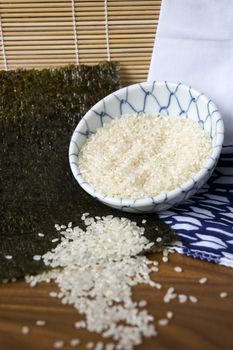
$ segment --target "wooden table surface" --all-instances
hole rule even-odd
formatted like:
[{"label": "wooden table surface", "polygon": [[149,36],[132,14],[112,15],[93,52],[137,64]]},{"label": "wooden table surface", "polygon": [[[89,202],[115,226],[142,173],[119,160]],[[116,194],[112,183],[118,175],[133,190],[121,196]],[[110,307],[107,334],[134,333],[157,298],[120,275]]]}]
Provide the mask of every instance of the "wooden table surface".
[{"label": "wooden table surface", "polygon": [[[134,294],[135,300],[144,299],[148,301],[147,309],[154,315],[158,333],[156,337],[148,338],[144,340],[143,344],[134,349],[139,350],[228,350],[233,349],[233,269],[185,257],[174,253],[170,258],[168,263],[161,263],[159,272],[152,275],[154,280],[163,284],[162,290],[156,290],[148,286],[138,286],[134,288]],[[69,343],[72,338],[79,338],[81,343],[78,349],[85,350],[87,341],[102,341],[101,336],[82,330],[74,329],[74,322],[82,319],[72,306],[62,305],[58,299],[49,298],[49,292],[56,290],[56,286],[52,284],[41,284],[34,288],[30,288],[24,281],[19,281],[0,286],[0,350],[45,350],[53,349],[53,342],[60,339],[65,341],[64,350],[72,349]],[[181,305],[176,299],[167,304],[163,303],[163,296],[169,286],[174,286],[177,292],[189,295],[195,295],[198,299],[198,303],[187,302]],[[158,326],[158,319],[163,318],[169,309],[175,314],[168,326]],[[46,327],[35,326],[35,320],[46,320]],[[25,325],[30,327],[30,334],[22,335],[21,328]],[[198,282],[201,277],[208,277],[207,283],[202,285]],[[180,273],[174,272],[174,266],[181,266],[184,271]],[[219,297],[219,292],[228,292],[228,297],[223,299]],[[161,255],[155,254],[151,257],[161,260]]]}]

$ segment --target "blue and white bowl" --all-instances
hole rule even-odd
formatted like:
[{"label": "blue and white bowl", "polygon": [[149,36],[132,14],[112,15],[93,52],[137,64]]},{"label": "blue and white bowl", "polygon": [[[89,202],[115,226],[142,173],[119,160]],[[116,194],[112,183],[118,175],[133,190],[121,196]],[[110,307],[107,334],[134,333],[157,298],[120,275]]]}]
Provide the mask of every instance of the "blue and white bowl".
[{"label": "blue and white bowl", "polygon": [[[138,213],[158,212],[167,209],[180,203],[186,200],[202,187],[211,175],[217,163],[221,152],[224,136],[224,125],[220,114],[217,108],[213,102],[203,94],[190,87],[181,84],[165,82],[148,82],[132,85],[121,89],[107,96],[100,101],[89,110],[78,124],[74,132],[70,143],[69,154],[69,161],[74,176],[83,189],[99,201],[111,207],[124,211]],[[127,113],[133,113],[136,112],[143,112],[153,114],[161,113],[170,116],[184,116],[199,123],[202,128],[207,132],[211,139],[213,149],[211,155],[203,168],[188,181],[171,191],[154,197],[149,197],[142,199],[126,199],[122,198],[116,199],[101,193],[92,188],[85,180],[79,170],[77,163],[77,157],[82,146],[90,135],[95,133],[96,129],[101,127],[106,123]]]}]

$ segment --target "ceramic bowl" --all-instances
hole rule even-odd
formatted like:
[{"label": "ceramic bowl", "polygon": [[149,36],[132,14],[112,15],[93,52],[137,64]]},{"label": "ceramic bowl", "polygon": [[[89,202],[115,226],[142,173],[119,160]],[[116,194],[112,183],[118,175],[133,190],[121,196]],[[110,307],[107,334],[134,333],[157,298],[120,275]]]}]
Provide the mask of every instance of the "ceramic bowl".
[{"label": "ceramic bowl", "polygon": [[[191,88],[180,83],[158,82],[155,81],[136,84],[123,88],[107,96],[101,100],[88,111],[78,124],[74,132],[70,143],[69,152],[69,161],[74,176],[82,188],[92,196],[101,202],[111,207],[124,211],[138,213],[158,212],[179,204],[186,200],[200,189],[210,177],[217,163],[222,147],[224,136],[224,128],[221,116],[217,108],[213,102],[203,94]],[[207,132],[211,139],[213,148],[212,153],[209,158],[204,167],[188,181],[184,183],[179,187],[169,192],[163,193],[157,196],[140,199],[128,199],[120,198],[116,199],[98,192],[87,183],[80,172],[77,163],[77,157],[82,146],[90,135],[95,133],[96,129],[101,127],[113,119],[118,118],[127,113],[133,113],[135,112],[143,112],[153,114],[161,113],[169,116],[184,116],[199,123],[202,128]]]}]

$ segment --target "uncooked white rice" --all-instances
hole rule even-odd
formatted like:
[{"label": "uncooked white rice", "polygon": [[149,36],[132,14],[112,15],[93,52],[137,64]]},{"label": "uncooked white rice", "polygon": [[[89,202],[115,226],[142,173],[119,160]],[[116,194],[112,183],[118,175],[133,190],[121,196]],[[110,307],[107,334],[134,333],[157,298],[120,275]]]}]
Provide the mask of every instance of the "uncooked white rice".
[{"label": "uncooked white rice", "polygon": [[[145,236],[144,237],[145,228],[137,226],[136,222],[131,221],[125,218],[114,217],[111,215],[98,219],[88,217],[84,215],[82,218],[86,226],[86,232],[79,227],[74,227],[71,232],[61,231],[62,238],[60,243],[53,250],[47,253],[42,257],[45,264],[52,267],[75,266],[73,265],[82,266],[86,265],[91,266],[98,262],[109,260],[121,260],[123,257],[134,256],[142,252],[142,250],[149,250],[154,244],[153,242],[149,242]],[[40,259],[40,256],[34,256],[34,260]]]},{"label": "uncooked white rice", "polygon": [[192,295],[191,296],[190,294],[189,299],[192,303],[197,303],[198,300],[197,297],[196,297]]},{"label": "uncooked white rice", "polygon": [[207,277],[202,277],[204,278],[199,279],[199,283],[201,284],[205,284],[207,281]]},{"label": "uncooked white rice", "polygon": [[226,292],[222,292],[219,294],[220,298],[226,298],[228,295],[228,293]]},{"label": "uncooked white rice", "polygon": [[206,132],[200,127],[198,123],[190,120],[184,117],[170,117],[162,115],[135,114],[127,114],[106,124],[102,128],[98,128],[95,134],[91,135],[81,149],[78,159],[78,166],[81,174],[85,180],[95,189],[104,194],[117,198],[137,199],[154,196],[170,191],[181,185],[192,178],[194,174],[200,171],[206,162],[211,153],[212,148],[210,139]]},{"label": "uncooked white rice", "polygon": [[75,322],[74,326],[76,327],[74,328],[80,329],[81,328],[85,328],[86,326],[86,322],[84,321],[77,321],[79,322]]},{"label": "uncooked white rice", "polygon": [[159,272],[159,268],[156,266],[155,266],[151,268],[151,271],[155,272]]},{"label": "uncooked white rice", "polygon": [[[158,262],[154,263],[145,256],[139,254],[143,251],[150,249],[153,244],[144,236],[145,228],[139,227],[136,223],[125,218],[119,218],[111,216],[93,218],[83,213],[82,218],[87,230],[76,227],[70,227],[68,233],[65,225],[61,225],[61,242],[53,249],[41,257],[46,266],[58,268],[36,276],[26,276],[26,281],[32,286],[44,281],[48,282],[53,280],[59,285],[60,293],[50,292],[50,296],[61,298],[62,304],[73,304],[80,314],[85,314],[86,320],[75,322],[75,328],[86,327],[88,331],[100,333],[105,338],[112,338],[116,343],[116,349],[132,350],[137,345],[141,344],[143,337],[150,337],[157,334],[153,322],[153,316],[148,314],[147,310],[140,308],[137,303],[132,300],[132,287],[139,284],[147,284],[152,287],[160,289],[162,285],[151,280],[150,274]],[[95,349],[102,349],[102,345],[97,343]]]},{"label": "uncooked white rice", "polygon": [[168,319],[172,319],[173,317],[173,312],[171,311],[167,311],[166,315]]},{"label": "uncooked white rice", "polygon": [[94,350],[103,350],[104,346],[103,342],[98,342],[95,347]]},{"label": "uncooked white rice", "polygon": [[66,343],[62,340],[58,340],[54,342],[53,347],[57,349],[63,348],[65,344]]},{"label": "uncooked white rice", "polygon": [[179,303],[185,303],[188,299],[187,295],[183,294],[180,294],[178,295]]},{"label": "uncooked white rice", "polygon": [[[163,286],[159,283],[156,283],[155,281],[154,286],[154,287],[160,290],[162,287]],[[152,266],[151,271],[153,271],[153,267]]]},{"label": "uncooked white rice", "polygon": [[169,287],[163,299],[164,303],[169,303],[169,302],[177,297],[177,293],[175,293],[175,288],[173,287]]},{"label": "uncooked white rice", "polygon": [[36,322],[36,326],[42,327],[46,325],[46,321],[44,320],[37,320]]},{"label": "uncooked white rice", "polygon": [[168,325],[169,320],[165,318],[164,319],[160,319],[158,322],[160,326],[164,326]]},{"label": "uncooked white rice", "polygon": [[12,255],[5,255],[5,257],[7,260],[11,260],[13,258]]},{"label": "uncooked white rice", "polygon": [[141,307],[145,307],[147,305],[147,301],[145,300],[141,300],[140,302],[139,300],[138,306]]},{"label": "uncooked white rice", "polygon": [[21,329],[21,333],[24,335],[26,335],[30,333],[30,328],[27,326],[23,326]]},{"label": "uncooked white rice", "polygon": [[174,269],[175,272],[179,273],[183,271],[181,267],[177,266],[175,266]]},{"label": "uncooked white rice", "polygon": [[76,347],[80,345],[80,339],[78,338],[73,338],[75,339],[71,339],[70,342],[70,346],[72,347]]},{"label": "uncooked white rice", "polygon": [[41,259],[41,255],[34,255],[33,258],[34,261],[40,261]]},{"label": "uncooked white rice", "polygon": [[114,350],[115,346],[114,343],[108,343],[107,345],[106,343],[105,350]]}]

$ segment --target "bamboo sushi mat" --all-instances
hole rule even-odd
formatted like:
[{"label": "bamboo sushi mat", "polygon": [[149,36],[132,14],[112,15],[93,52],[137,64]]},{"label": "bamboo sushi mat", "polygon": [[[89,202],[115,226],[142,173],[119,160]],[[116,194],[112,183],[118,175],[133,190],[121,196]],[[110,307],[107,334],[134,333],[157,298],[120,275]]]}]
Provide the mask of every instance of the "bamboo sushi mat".
[{"label": "bamboo sushi mat", "polygon": [[33,0],[14,0],[10,1],[0,0],[0,69],[9,70],[19,68],[37,68],[61,66],[68,64],[95,64],[106,60],[119,62],[122,86],[146,80],[160,11],[161,0],[97,0],[93,1],[85,0],[43,0],[39,1]]}]

